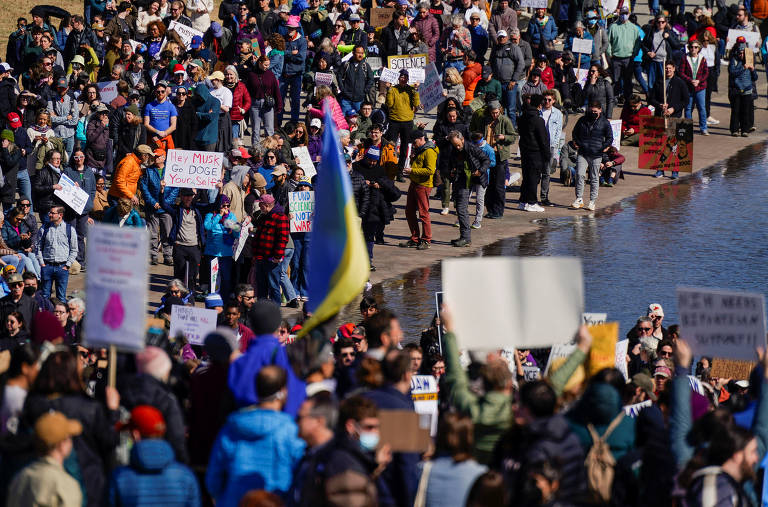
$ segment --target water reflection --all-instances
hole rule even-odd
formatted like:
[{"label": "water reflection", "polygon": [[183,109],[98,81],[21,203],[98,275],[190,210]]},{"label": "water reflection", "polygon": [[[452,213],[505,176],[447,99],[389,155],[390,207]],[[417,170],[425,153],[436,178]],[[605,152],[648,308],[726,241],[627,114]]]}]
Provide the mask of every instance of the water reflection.
[{"label": "water reflection", "polygon": [[[608,312],[610,320],[619,320],[622,335],[653,301],[660,303],[666,311],[665,326],[676,322],[675,287],[679,285],[726,288],[764,292],[768,261],[768,214],[764,213],[768,189],[768,149],[764,143],[744,149],[726,161],[689,178],[660,186],[594,214],[552,219],[540,218],[541,228],[519,237],[501,240],[472,255],[503,255],[530,256],[575,255],[583,259],[587,312]],[[434,293],[440,290],[440,265],[434,265],[416,270],[373,286],[374,295],[397,313],[408,338],[416,339],[435,311]],[[359,317],[356,301],[342,313],[347,317],[357,321]]]}]

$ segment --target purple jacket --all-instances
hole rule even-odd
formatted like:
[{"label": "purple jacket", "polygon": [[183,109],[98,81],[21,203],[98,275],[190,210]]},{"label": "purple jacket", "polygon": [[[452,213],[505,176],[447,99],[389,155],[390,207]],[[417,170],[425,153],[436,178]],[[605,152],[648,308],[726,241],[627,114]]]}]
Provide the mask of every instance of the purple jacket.
[{"label": "purple jacket", "polygon": [[322,137],[319,135],[315,136],[309,136],[308,143],[308,150],[310,155],[313,162],[318,160],[322,153]]},{"label": "purple jacket", "polygon": [[440,31],[438,21],[432,14],[428,14],[425,18],[421,18],[421,16],[416,16],[412,22],[412,27],[416,29],[419,32],[429,48],[429,56],[430,62],[434,62],[436,57],[436,49],[440,36]]}]

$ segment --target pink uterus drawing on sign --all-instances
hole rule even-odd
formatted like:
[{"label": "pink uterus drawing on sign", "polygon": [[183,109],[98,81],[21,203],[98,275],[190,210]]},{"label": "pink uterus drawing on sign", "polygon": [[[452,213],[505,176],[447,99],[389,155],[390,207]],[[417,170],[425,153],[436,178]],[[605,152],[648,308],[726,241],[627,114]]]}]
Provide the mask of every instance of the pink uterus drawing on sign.
[{"label": "pink uterus drawing on sign", "polygon": [[116,330],[120,328],[125,318],[125,309],[119,292],[111,292],[102,314],[102,322],[108,327],[113,330]]}]

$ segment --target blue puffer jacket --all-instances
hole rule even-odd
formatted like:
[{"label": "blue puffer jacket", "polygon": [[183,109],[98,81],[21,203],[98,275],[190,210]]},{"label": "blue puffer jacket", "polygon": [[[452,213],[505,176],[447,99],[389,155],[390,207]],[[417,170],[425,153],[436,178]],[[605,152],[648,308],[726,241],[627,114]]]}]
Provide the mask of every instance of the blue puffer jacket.
[{"label": "blue puffer jacket", "polygon": [[230,212],[223,220],[219,213],[208,213],[205,218],[204,222],[205,238],[205,245],[204,254],[217,257],[233,256],[232,246],[237,235],[230,229],[225,226],[225,221],[229,220],[237,224],[237,220],[234,214]]},{"label": "blue puffer jacket", "polygon": [[[295,40],[286,40],[286,44],[284,60],[283,76],[291,76],[304,73],[305,68],[305,64],[307,52],[307,41],[302,35]],[[293,54],[293,50],[298,50],[298,54]]]},{"label": "blue puffer jacket", "polygon": [[[144,221],[136,210],[132,208],[127,219],[123,225],[125,227],[143,227],[146,225]],[[118,215],[117,205],[114,205],[106,210],[103,217],[103,222],[113,224],[119,224],[122,217]]]},{"label": "blue puffer jacket", "polygon": [[135,443],[131,451],[129,466],[117,468],[113,473],[110,485],[110,505],[134,505],[197,506],[201,505],[200,490],[195,477],[190,469],[174,460],[174,452],[167,441],[160,439],[146,439]]},{"label": "blue puffer jacket", "polygon": [[[163,179],[157,167],[151,167],[146,169],[139,179],[138,184],[143,196],[145,204],[145,212],[147,216],[151,214],[162,214],[166,212],[162,207],[155,209],[154,205],[160,202],[161,183]],[[176,201],[179,191],[179,187],[166,187],[164,191],[164,197],[166,202],[172,203]]]},{"label": "blue puffer jacket", "polygon": [[227,421],[219,433],[212,449],[205,480],[207,488],[216,501],[217,506],[236,506],[245,493],[254,489],[261,489],[283,495],[289,490],[294,472],[304,454],[305,442],[298,437],[298,428],[291,415],[281,412],[256,408],[246,408],[230,415]]},{"label": "blue puffer jacket", "polygon": [[537,18],[532,18],[528,26],[528,32],[530,36],[530,40],[531,44],[538,45],[555,39],[557,35],[557,29],[552,16],[548,16],[543,28]]}]

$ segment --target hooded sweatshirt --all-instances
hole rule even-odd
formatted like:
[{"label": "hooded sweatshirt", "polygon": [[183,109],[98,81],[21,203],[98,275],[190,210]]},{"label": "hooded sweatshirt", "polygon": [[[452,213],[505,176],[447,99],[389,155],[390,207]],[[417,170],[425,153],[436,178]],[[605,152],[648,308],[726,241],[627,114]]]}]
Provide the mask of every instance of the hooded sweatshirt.
[{"label": "hooded sweatshirt", "polygon": [[195,89],[196,97],[193,99],[196,106],[196,115],[198,122],[198,132],[193,141],[203,145],[216,144],[218,137],[218,123],[221,104],[219,100],[211,95],[207,87],[203,85],[198,85]]},{"label": "hooded sweatshirt", "polygon": [[242,221],[245,217],[244,202],[246,192],[242,187],[242,182],[244,177],[248,172],[250,168],[246,165],[241,165],[237,166],[233,166],[230,172],[230,181],[223,186],[222,190],[222,194],[230,198],[230,211],[236,216],[238,223]]},{"label": "hooded sweatshirt", "polygon": [[227,506],[237,505],[244,494],[253,489],[261,489],[279,494],[285,494],[291,486],[294,470],[303,456],[306,444],[298,435],[298,428],[291,415],[281,412],[251,407],[247,407],[230,415],[226,423],[220,432],[213,447],[206,475],[206,486],[218,505]]}]

